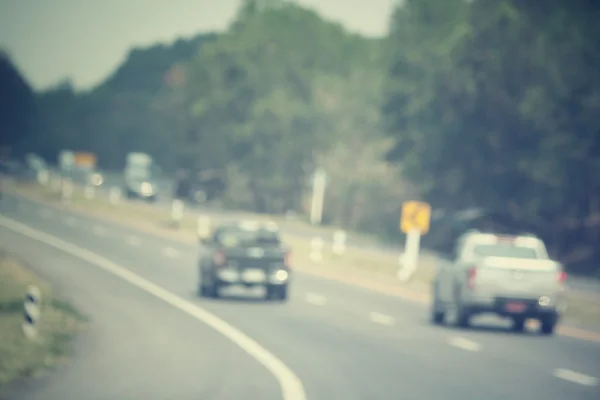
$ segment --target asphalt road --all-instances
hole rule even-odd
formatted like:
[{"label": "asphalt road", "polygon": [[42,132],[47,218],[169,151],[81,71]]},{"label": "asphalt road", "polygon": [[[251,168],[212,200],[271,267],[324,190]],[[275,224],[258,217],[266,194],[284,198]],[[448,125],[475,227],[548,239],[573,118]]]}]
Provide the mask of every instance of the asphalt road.
[{"label": "asphalt road", "polygon": [[[278,374],[283,367],[300,380],[307,399],[315,400],[346,399],[350,400],[399,399],[545,399],[600,399],[600,344],[560,336],[544,338],[533,333],[522,335],[508,333],[501,322],[493,320],[468,331],[434,327],[428,324],[427,308],[403,300],[297,272],[289,303],[281,304],[262,301],[258,295],[232,290],[230,297],[219,300],[198,299],[195,295],[197,248],[27,201],[7,197],[0,208],[5,219],[0,218],[0,241],[16,252],[33,259],[44,274],[54,281],[92,318],[91,330],[80,341],[79,355],[73,365],[46,382],[20,393],[15,399],[115,398],[126,399],[240,399],[281,399],[281,378]],[[280,369],[269,370],[260,364],[260,354],[251,356],[193,315],[192,311],[166,304],[169,295],[194,304],[194,309],[205,310],[242,331],[281,362]],[[81,256],[98,255],[169,292],[161,299],[151,296],[123,274],[119,278],[94,262],[77,259],[5,227],[27,231],[20,223],[34,229],[35,236],[42,232],[86,250]]]}]

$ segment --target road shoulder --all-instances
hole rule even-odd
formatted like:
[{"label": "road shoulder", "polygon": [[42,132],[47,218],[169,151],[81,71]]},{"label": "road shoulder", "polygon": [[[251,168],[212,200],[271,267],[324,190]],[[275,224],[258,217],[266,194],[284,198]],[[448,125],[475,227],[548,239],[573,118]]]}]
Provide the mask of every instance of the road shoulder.
[{"label": "road shoulder", "polygon": [[[60,291],[39,275],[21,258],[0,247],[0,397],[4,393],[30,384],[52,374],[55,370],[68,364],[74,354],[75,340],[87,327],[87,318],[61,297]],[[27,313],[33,320],[26,321],[25,303],[28,290],[33,287],[40,293],[28,301],[30,305]]]}]

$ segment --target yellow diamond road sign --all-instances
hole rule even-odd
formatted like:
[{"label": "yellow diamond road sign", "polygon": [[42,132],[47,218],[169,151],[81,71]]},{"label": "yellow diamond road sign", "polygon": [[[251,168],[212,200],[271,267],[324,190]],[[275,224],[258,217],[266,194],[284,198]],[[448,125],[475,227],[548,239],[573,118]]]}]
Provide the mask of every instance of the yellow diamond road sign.
[{"label": "yellow diamond road sign", "polygon": [[431,212],[431,207],[428,203],[416,201],[410,201],[403,203],[400,225],[401,232],[407,233],[416,229],[422,234],[424,234],[428,232],[430,224]]}]

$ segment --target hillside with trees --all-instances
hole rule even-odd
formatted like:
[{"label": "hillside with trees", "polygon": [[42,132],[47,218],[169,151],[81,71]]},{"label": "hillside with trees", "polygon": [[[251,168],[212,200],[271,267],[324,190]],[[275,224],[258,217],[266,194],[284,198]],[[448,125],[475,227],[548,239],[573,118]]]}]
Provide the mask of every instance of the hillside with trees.
[{"label": "hillside with trees", "polygon": [[[85,93],[77,93],[67,82],[37,96],[37,140],[28,142],[33,149],[53,161],[62,147],[96,152],[103,169],[121,169],[127,151],[151,152],[168,173],[179,169],[224,171],[228,189],[219,201],[222,206],[272,213],[307,210],[311,174],[320,166],[329,172],[325,221],[349,228],[396,238],[401,201],[420,197],[448,215],[473,207],[485,210],[493,223],[502,222],[539,233],[548,243],[554,254],[574,270],[599,272],[600,246],[600,120],[596,115],[600,107],[600,6],[589,0],[535,2],[511,0],[406,0],[391,15],[389,36],[381,39],[366,38],[349,32],[309,10],[288,3],[270,7],[257,7],[255,1],[246,1],[228,31],[131,51],[125,63],[99,86]],[[445,222],[438,222],[426,240],[431,246],[444,246]]]}]

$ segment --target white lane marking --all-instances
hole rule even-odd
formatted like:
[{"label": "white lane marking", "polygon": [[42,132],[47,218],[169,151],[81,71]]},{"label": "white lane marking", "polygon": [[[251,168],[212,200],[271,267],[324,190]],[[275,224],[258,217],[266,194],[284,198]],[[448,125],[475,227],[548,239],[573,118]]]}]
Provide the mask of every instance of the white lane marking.
[{"label": "white lane marking", "polygon": [[459,337],[453,337],[449,339],[448,344],[449,344],[454,347],[464,350],[474,352],[478,351],[481,349],[481,345],[479,343],[472,341],[471,340]]},{"label": "white lane marking", "polygon": [[389,326],[394,325],[395,320],[393,317],[376,312],[370,312],[369,314],[369,318],[372,322],[380,324]]},{"label": "white lane marking", "polygon": [[176,249],[169,247],[165,247],[167,248],[163,248],[163,254],[167,257],[171,258],[175,258],[178,257],[179,253]]},{"label": "white lane marking", "polygon": [[327,303],[327,299],[323,296],[313,293],[306,293],[305,298],[306,302],[313,305],[323,306]]},{"label": "white lane marking", "polygon": [[65,221],[65,222],[68,226],[73,227],[76,225],[76,220],[72,217],[67,217]]},{"label": "white lane marking", "polygon": [[127,243],[132,246],[137,246],[141,245],[141,239],[135,236],[129,236],[127,239]]},{"label": "white lane marking", "polygon": [[105,235],[107,231],[106,230],[104,227],[96,225],[96,226],[93,227],[93,232],[97,235],[101,235],[101,236]]},{"label": "white lane marking", "polygon": [[112,274],[165,302],[194,318],[208,325],[245,351],[272,374],[280,386],[283,400],[307,400],[302,382],[293,371],[274,355],[260,345],[254,340],[222,319],[200,307],[133,273],[127,269],[99,255],[13,220],[0,216],[0,225],[11,230],[55,248],[96,266],[103,270]]},{"label": "white lane marking", "polygon": [[40,214],[43,219],[49,219],[51,216],[51,211],[46,209],[42,209],[41,211],[40,209]]},{"label": "white lane marking", "polygon": [[586,386],[596,386],[598,383],[598,379],[594,377],[566,369],[559,368],[554,370],[553,375],[558,378],[578,384]]}]

